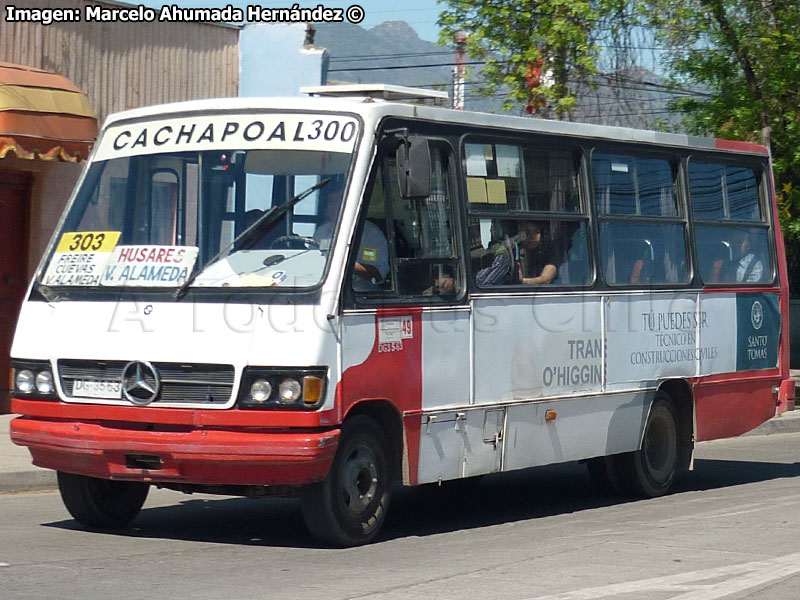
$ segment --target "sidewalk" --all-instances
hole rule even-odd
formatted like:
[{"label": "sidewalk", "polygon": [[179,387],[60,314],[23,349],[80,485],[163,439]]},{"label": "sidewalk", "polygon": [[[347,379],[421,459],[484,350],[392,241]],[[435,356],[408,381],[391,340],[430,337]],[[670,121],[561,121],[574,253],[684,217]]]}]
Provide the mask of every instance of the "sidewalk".
[{"label": "sidewalk", "polygon": [[[9,439],[9,423],[15,415],[0,415],[0,492],[40,491],[57,489],[55,472],[33,466],[27,448],[14,445]],[[772,434],[800,432],[800,406],[798,409],[773,418],[745,435],[768,435]]]},{"label": "sidewalk", "polygon": [[32,465],[30,455],[27,448],[14,445],[11,441],[9,435],[9,423],[16,415],[0,415],[0,492],[33,491],[56,489],[56,477],[54,471],[39,468]]}]

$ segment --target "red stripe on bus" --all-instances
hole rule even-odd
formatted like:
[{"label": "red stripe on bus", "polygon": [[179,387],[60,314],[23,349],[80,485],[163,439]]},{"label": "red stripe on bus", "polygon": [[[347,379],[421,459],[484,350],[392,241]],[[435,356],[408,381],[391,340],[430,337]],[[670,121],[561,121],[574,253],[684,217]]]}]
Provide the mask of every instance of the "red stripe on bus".
[{"label": "red stripe on bus", "polygon": [[758,154],[765,156],[769,156],[769,151],[767,147],[756,143],[743,141],[719,139],[715,140],[716,149]]},{"label": "red stripe on bus", "polygon": [[[789,294],[782,291],[788,289],[787,267],[783,239],[779,229],[776,232],[776,238],[778,254],[778,271],[780,278],[780,287],[732,287],[704,288],[702,293],[711,295],[725,293],[732,294],[765,293],[779,294],[779,310],[782,317],[780,339],[778,350],[778,366],[781,382],[785,382],[790,378],[789,351],[790,328],[789,317]],[[795,410],[794,393],[783,393],[777,408],[778,415],[788,410]],[[728,376],[738,379],[742,377],[742,373],[732,373]]]},{"label": "red stripe on bus", "polygon": [[781,294],[781,288],[772,286],[758,287],[746,287],[720,286],[718,287],[707,287],[703,288],[702,293],[707,294],[720,294],[724,293],[729,294],[739,294],[762,293],[770,293]]},{"label": "red stripe on bus", "polygon": [[[408,411],[418,411],[422,406],[422,308],[386,308],[377,310],[375,317],[375,332],[373,346],[369,355],[363,363],[347,368],[343,373],[337,392],[344,418],[355,405],[363,402],[376,400],[389,402],[401,417]],[[418,473],[421,419],[417,417],[406,420],[404,424],[405,445],[409,484],[417,484]],[[389,343],[380,344],[380,319],[411,317],[411,336],[401,340],[402,349]]]},{"label": "red stripe on bus", "polygon": [[12,412],[32,417],[88,421],[105,421],[183,426],[194,428],[210,427],[225,428],[270,429],[303,428],[316,428],[337,425],[337,420],[334,411],[309,412],[305,411],[273,410],[242,410],[236,409],[222,410],[148,407],[78,403],[71,403],[43,400],[31,400],[12,396]]},{"label": "red stripe on bus", "polygon": [[776,399],[772,392],[773,386],[779,385],[782,377],[772,369],[774,376],[770,378],[758,377],[749,377],[741,372],[701,378],[695,382],[694,389],[696,424],[696,442],[733,437],[751,430],[776,415]]},{"label": "red stripe on bus", "polygon": [[[175,428],[138,430],[130,427],[129,423],[103,423],[80,420],[70,421],[21,417],[10,421],[10,435],[13,443],[28,446],[36,466],[102,478],[161,482],[184,481],[195,483],[248,485],[302,485],[322,480],[327,475],[335,454],[339,433],[338,429],[324,430],[247,431],[189,428],[182,430]],[[129,464],[128,457],[133,454],[157,455],[161,463],[160,468],[152,470]]]}]

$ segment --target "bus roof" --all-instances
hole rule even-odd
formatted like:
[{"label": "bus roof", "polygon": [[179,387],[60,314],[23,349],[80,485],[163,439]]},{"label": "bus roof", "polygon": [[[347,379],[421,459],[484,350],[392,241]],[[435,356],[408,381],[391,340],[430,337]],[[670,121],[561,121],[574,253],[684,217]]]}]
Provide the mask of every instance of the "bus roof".
[{"label": "bus roof", "polygon": [[458,125],[469,125],[500,130],[538,133],[603,140],[653,144],[664,146],[691,148],[769,156],[769,149],[757,143],[660,132],[656,131],[621,127],[464,111],[457,111],[453,109],[390,101],[362,96],[353,97],[245,97],[196,100],[145,107],[112,114],[106,120],[104,127],[131,120],[153,119],[165,116],[211,111],[216,112],[274,110],[303,111],[346,112],[359,115],[367,122],[377,122],[386,117],[417,118],[423,120]]}]

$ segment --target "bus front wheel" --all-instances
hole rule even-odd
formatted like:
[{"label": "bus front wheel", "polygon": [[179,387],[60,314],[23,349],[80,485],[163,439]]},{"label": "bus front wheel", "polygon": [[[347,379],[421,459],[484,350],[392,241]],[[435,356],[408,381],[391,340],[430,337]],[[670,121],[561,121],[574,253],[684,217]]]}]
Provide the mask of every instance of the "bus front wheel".
[{"label": "bus front wheel", "polygon": [[380,427],[367,416],[356,416],[345,421],[342,428],[338,449],[328,476],[323,481],[304,488],[301,496],[303,517],[308,528],[314,537],[324,542],[339,546],[356,546],[372,541],[384,522],[390,499],[391,480],[386,439]]},{"label": "bus front wheel", "polygon": [[59,490],[64,504],[71,515],[79,522],[87,526],[101,528],[122,526],[130,522],[141,510],[149,491],[149,484],[139,482],[106,480],[80,475],[58,472],[57,476]]},{"label": "bus front wheel", "polygon": [[635,495],[650,498],[662,496],[668,493],[674,482],[678,469],[678,425],[675,408],[669,396],[662,392],[657,392],[647,420],[641,450],[619,456],[617,466],[630,492]]}]

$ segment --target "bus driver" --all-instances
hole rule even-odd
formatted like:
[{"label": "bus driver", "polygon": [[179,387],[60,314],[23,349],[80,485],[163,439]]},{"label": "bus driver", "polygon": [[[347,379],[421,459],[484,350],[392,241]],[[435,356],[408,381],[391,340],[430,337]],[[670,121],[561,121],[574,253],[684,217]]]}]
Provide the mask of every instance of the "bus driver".
[{"label": "bus driver", "polygon": [[[389,272],[389,262],[388,243],[382,231],[370,220],[366,220],[362,234],[354,269],[353,288],[358,291],[365,291],[374,290],[387,276]],[[320,189],[320,197],[321,211],[325,216],[325,221],[315,231],[313,237],[322,251],[329,251],[336,219],[342,199],[343,190],[339,182],[332,181]]]}]

